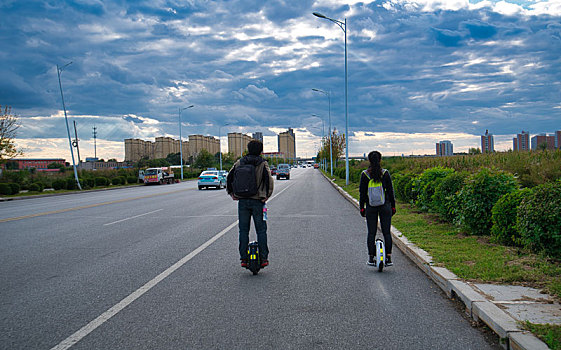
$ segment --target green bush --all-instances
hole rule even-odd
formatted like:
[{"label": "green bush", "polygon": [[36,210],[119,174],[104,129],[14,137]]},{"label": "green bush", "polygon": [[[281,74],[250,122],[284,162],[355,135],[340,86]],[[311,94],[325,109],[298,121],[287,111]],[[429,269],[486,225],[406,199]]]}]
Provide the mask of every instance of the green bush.
[{"label": "green bush", "polygon": [[96,187],[101,186],[107,186],[109,183],[109,179],[105,177],[96,177],[94,181],[95,181],[95,185]]},{"label": "green bush", "polygon": [[524,199],[528,197],[531,192],[531,189],[523,189],[508,193],[502,196],[492,208],[492,221],[493,225],[491,229],[491,234],[496,242],[507,245],[523,245],[520,234],[516,227],[517,215],[517,209]]},{"label": "green bush", "polygon": [[77,185],[76,181],[74,177],[71,177],[66,179],[66,189],[69,190],[73,190],[77,189]]},{"label": "green bush", "polygon": [[20,191],[20,185],[16,183],[9,183],[9,185],[11,188],[11,194],[18,194]]},{"label": "green bush", "polygon": [[408,174],[393,174],[393,181],[394,193],[397,198],[402,201],[406,202],[410,202],[414,201],[416,197],[413,192],[413,182],[416,175],[407,173]]},{"label": "green bush", "polygon": [[459,200],[458,193],[462,188],[469,174],[466,172],[454,172],[449,174],[444,178],[440,182],[437,186],[432,197],[432,204],[435,211],[445,220],[451,223],[455,223],[458,213],[458,204]]},{"label": "green bush", "polygon": [[3,195],[11,195],[12,193],[12,189],[10,185],[11,184],[5,183],[0,183],[0,194]]},{"label": "green bush", "polygon": [[470,176],[459,194],[459,223],[467,229],[471,234],[482,235],[489,235],[492,226],[491,211],[495,203],[505,194],[513,191],[517,188],[517,184],[513,175],[499,170],[483,168],[478,172]]},{"label": "green bush", "polygon": [[424,170],[415,183],[414,191],[418,194],[416,204],[422,211],[434,211],[435,209],[432,199],[436,188],[442,180],[442,179],[454,172],[454,169],[441,167],[435,167]]},{"label": "green bush", "polygon": [[121,185],[121,179],[120,177],[116,177],[111,180],[112,185]]},{"label": "green bush", "polygon": [[62,179],[55,179],[52,184],[52,188],[55,190],[59,190],[66,189],[66,180]]},{"label": "green bush", "polygon": [[28,187],[29,191],[32,192],[40,192],[42,191],[42,187],[41,186],[39,183],[31,183]]},{"label": "green bush", "polygon": [[[130,176],[126,178],[127,182],[127,183],[132,184],[138,183],[138,181],[137,177],[133,176]],[[175,178],[175,173],[174,176]]]},{"label": "green bush", "polygon": [[522,236],[524,243],[535,251],[543,251],[548,255],[557,259],[561,258],[561,184],[557,183],[550,183],[537,186],[533,188],[531,193],[519,206],[517,212],[517,220],[516,227]]},{"label": "green bush", "polygon": [[81,183],[82,183],[84,187],[91,188],[95,187],[95,179],[93,178],[84,178],[86,179],[81,179]]}]

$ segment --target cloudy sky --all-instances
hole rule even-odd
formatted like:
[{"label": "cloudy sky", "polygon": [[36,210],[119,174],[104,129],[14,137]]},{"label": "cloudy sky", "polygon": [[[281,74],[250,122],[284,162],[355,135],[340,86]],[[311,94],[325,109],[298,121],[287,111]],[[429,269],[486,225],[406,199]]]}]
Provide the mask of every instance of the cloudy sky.
[{"label": "cloudy sky", "polygon": [[[312,87],[331,92],[331,125],[338,130],[345,130],[344,31],[330,21],[313,16],[314,11],[347,23],[348,47],[348,99],[349,153],[356,156],[377,148],[384,154],[433,154],[435,141],[452,140],[455,151],[466,151],[470,147],[480,147],[480,136],[487,129],[495,135],[496,150],[511,149],[513,135],[525,129],[532,134],[551,133],[561,128],[561,0],[538,1],[396,0],[361,1],[347,0],[165,0],[131,1],[67,0],[31,1],[1,0],[0,5],[0,106],[9,105],[22,122],[16,143],[25,151],[25,157],[70,157],[56,67],[72,62],[61,74],[70,127],[76,120],[82,158],[93,155],[92,127],[97,126],[97,157],[124,159],[124,138],[152,140],[159,136],[179,137],[178,109],[194,103],[195,107],[182,112],[183,136],[191,134],[219,135],[234,131],[265,133],[265,151],[277,151],[276,134],[291,126],[296,132],[298,157],[315,155],[322,133],[322,118],[327,134],[329,109],[327,95],[312,91]],[[228,144],[223,136],[224,152]]]}]

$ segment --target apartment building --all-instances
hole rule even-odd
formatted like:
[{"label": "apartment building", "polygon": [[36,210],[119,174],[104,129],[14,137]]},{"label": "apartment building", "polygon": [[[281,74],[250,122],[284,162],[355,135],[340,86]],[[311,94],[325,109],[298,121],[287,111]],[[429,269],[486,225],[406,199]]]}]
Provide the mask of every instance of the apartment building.
[{"label": "apartment building", "polygon": [[494,151],[494,139],[493,134],[490,134],[487,129],[485,133],[485,134],[481,136],[481,149],[482,153],[493,153]]},{"label": "apartment building", "polygon": [[263,142],[263,133],[261,132],[256,132],[252,134],[253,139],[260,141],[262,144]]},{"label": "apartment building", "polygon": [[540,134],[535,136],[531,138],[531,150],[539,150],[542,144],[547,144],[546,149],[551,150],[555,149],[555,136],[553,135]]},{"label": "apartment building", "polygon": [[278,138],[278,152],[283,154],[289,159],[294,159],[296,158],[295,135],[293,129],[289,128],[286,132],[279,133]]},{"label": "apartment building", "polygon": [[185,160],[191,157],[195,157],[204,149],[213,154],[219,153],[220,148],[219,140],[211,136],[195,135],[190,135],[188,141],[182,141],[180,147],[180,141],[169,137],[157,137],[154,142],[137,139],[125,139],[125,161],[134,162],[138,161],[143,158],[154,159],[166,158],[170,154],[182,152]]},{"label": "apartment building", "polygon": [[453,154],[453,145],[451,141],[447,140],[443,140],[436,143],[436,155],[439,156],[452,156]]},{"label": "apartment building", "polygon": [[561,149],[561,131],[556,131],[554,135],[555,139],[555,148],[557,149]]},{"label": "apartment building", "polygon": [[516,151],[526,151],[530,150],[530,133],[525,131],[523,131],[519,134],[517,134],[517,137],[513,138],[513,150]]},{"label": "apartment building", "polygon": [[245,134],[241,133],[228,133],[228,152],[233,154],[235,158],[236,157],[241,157],[247,149],[247,145],[252,139],[251,137]]}]

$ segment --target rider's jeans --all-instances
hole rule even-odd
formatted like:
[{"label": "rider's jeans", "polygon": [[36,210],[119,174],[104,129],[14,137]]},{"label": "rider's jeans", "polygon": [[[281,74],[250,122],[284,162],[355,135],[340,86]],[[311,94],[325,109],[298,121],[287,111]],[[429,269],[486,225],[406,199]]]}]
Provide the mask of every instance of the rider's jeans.
[{"label": "rider's jeans", "polygon": [[267,244],[267,223],[263,219],[263,202],[257,199],[239,199],[238,204],[239,232],[239,250],[241,259],[248,259],[248,253],[249,235],[251,218],[253,217],[255,227],[260,255],[262,259],[267,259],[269,251]]}]

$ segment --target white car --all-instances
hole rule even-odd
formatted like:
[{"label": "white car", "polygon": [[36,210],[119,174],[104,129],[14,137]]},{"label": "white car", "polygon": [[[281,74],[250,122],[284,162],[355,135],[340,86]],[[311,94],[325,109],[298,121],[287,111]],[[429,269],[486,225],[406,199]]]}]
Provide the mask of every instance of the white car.
[{"label": "white car", "polygon": [[223,174],[216,170],[208,171],[208,170],[201,173],[198,178],[198,189],[201,190],[205,188],[213,187],[219,189],[226,187],[226,178]]}]

